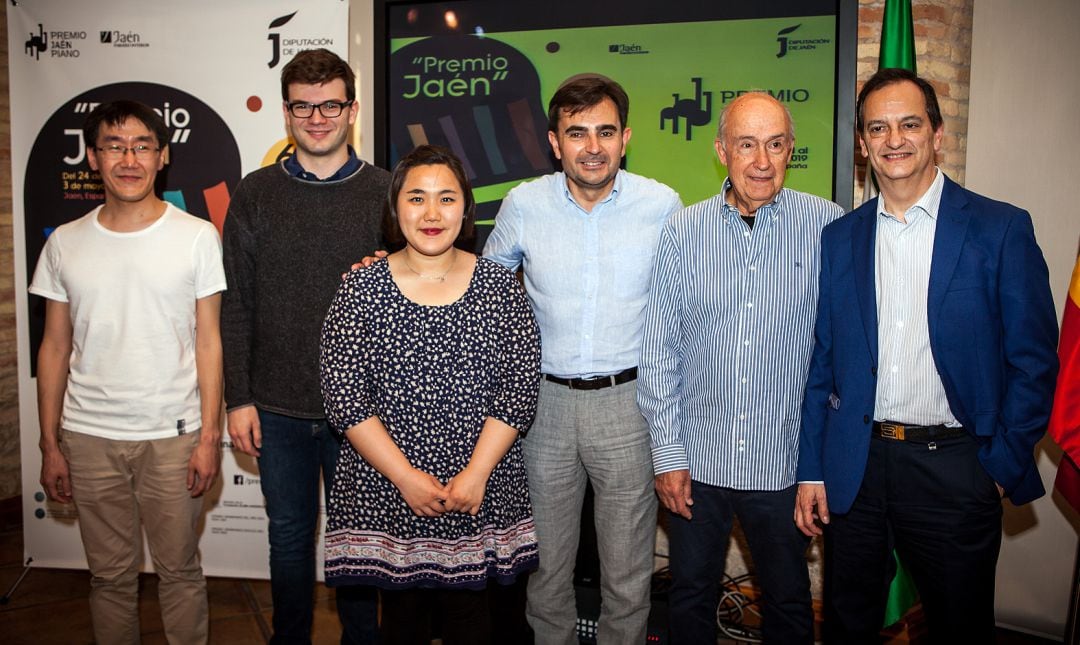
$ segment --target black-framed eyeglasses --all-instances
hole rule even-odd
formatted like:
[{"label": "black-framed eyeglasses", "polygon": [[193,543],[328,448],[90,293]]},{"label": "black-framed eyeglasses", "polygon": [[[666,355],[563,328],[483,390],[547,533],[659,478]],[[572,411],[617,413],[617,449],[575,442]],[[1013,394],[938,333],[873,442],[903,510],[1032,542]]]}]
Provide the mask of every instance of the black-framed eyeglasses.
[{"label": "black-framed eyeglasses", "polygon": [[126,157],[129,151],[133,153],[136,158],[140,160],[147,160],[152,158],[162,149],[159,147],[155,147],[144,144],[138,144],[131,147],[127,147],[116,144],[113,144],[102,147],[95,147],[98,151],[111,160],[120,160]]},{"label": "black-framed eyeglasses", "polygon": [[341,101],[329,100],[322,103],[316,104],[308,102],[291,102],[287,103],[288,110],[292,116],[299,118],[310,118],[313,114],[316,107],[324,118],[334,118],[340,116],[344,109],[353,104],[354,100]]}]

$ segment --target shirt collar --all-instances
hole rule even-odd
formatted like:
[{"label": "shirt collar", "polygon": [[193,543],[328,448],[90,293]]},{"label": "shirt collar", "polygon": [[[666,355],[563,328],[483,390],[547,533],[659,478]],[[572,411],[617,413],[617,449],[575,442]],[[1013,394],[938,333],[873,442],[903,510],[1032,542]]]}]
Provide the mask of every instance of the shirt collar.
[{"label": "shirt collar", "polygon": [[351,175],[361,168],[363,163],[358,157],[350,144],[347,148],[348,158],[341,168],[340,168],[332,175],[324,179],[320,179],[314,174],[304,169],[295,154],[285,159],[283,166],[289,175],[306,181],[317,182],[324,182],[339,181]]},{"label": "shirt collar", "polygon": [[[935,220],[937,219],[944,183],[944,174],[937,166],[935,178],[927,190],[916,203],[912,205],[904,215],[905,220],[909,222],[913,219],[912,214],[917,219],[922,213]],[[885,217],[896,220],[895,215],[888,212],[885,208],[884,196],[879,193],[877,203],[877,212],[879,217]]]},{"label": "shirt collar", "polygon": [[[616,174],[612,189],[608,195],[597,203],[597,205],[603,204],[611,201],[615,201],[621,189],[623,174],[621,168]],[[579,208],[583,207],[578,204],[569,187],[569,179],[563,171],[559,173],[562,175],[560,185],[566,199],[571,202]]]},{"label": "shirt collar", "polygon": [[[722,207],[722,212],[725,218],[731,217],[740,218],[744,215],[738,209],[727,202],[726,197],[728,192],[733,188],[729,177],[724,180],[720,196]],[[786,189],[782,187],[780,191],[772,202],[763,205],[755,212],[755,216],[774,214],[778,211],[783,202],[784,196]]]}]

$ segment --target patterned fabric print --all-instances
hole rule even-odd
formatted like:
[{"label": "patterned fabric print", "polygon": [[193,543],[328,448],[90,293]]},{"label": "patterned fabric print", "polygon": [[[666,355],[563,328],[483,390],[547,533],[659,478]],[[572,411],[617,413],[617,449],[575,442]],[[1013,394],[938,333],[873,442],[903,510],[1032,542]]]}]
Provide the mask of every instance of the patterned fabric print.
[{"label": "patterned fabric print", "polygon": [[[341,432],[376,414],[412,465],[446,482],[467,465],[486,417],[493,417],[525,432],[534,418],[539,379],[539,332],[524,294],[512,272],[480,258],[466,293],[454,304],[436,307],[421,306],[406,299],[394,284],[386,261],[349,275],[333,302],[323,329],[321,371],[327,418]],[[420,587],[483,588],[491,577],[504,584],[538,565],[538,555],[520,441],[516,441],[490,476],[478,516],[452,512],[431,519],[413,514],[395,486],[362,458],[346,440],[335,474],[328,510],[325,570],[328,585],[369,584],[392,589]]]}]

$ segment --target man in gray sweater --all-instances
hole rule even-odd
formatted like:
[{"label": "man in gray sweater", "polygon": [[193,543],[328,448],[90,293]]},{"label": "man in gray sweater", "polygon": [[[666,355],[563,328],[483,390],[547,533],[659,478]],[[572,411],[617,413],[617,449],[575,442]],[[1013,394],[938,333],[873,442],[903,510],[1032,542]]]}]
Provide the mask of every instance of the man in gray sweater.
[{"label": "man in gray sweater", "polygon": [[[301,51],[283,68],[281,80],[286,128],[295,144],[295,153],[283,162],[254,171],[243,179],[232,198],[224,227],[224,262],[229,288],[223,303],[222,328],[228,432],[235,447],[257,458],[269,522],[270,566],[273,609],[273,643],[310,643],[315,575],[315,533],[319,507],[318,480],[321,473],[328,492],[339,450],[339,440],[327,425],[319,383],[319,342],[322,323],[341,277],[358,254],[371,254],[381,246],[380,222],[390,174],[358,159],[346,140],[357,113],[354,75],[346,62],[327,49]],[[342,643],[376,643],[376,595],[372,588],[339,588],[336,602],[343,628]]]}]

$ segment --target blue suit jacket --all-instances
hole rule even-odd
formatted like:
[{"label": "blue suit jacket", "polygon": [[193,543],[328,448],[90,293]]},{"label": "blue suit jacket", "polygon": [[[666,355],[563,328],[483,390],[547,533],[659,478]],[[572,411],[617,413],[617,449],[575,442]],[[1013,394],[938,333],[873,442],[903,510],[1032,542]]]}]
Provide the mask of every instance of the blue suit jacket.
[{"label": "blue suit jacket", "polygon": [[[980,443],[979,461],[1015,504],[1027,503],[1045,493],[1034,460],[1033,449],[1047,426],[1057,374],[1057,323],[1045,261],[1036,243],[1029,213],[967,191],[946,177],[939,209],[928,289],[928,321],[931,350],[953,414]],[[874,412],[878,352],[875,261],[876,200],[872,200],[828,226],[822,233],[820,289],[813,351],[803,409],[797,480],[825,482],[829,510],[841,513],[848,511],[860,487],[866,467]]]}]

